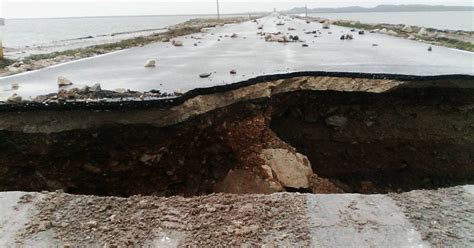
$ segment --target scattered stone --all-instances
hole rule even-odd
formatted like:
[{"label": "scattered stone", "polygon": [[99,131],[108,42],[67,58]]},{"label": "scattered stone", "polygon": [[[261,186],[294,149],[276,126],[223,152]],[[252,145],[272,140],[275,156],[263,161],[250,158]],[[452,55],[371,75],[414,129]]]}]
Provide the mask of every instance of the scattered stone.
[{"label": "scattered stone", "polygon": [[126,89],[122,88],[118,88],[113,91],[120,94],[128,93],[127,92],[129,91]]},{"label": "scattered stone", "polygon": [[211,73],[202,73],[198,76],[201,78],[207,78],[211,76],[213,74]]},{"label": "scattered stone", "polygon": [[435,35],[435,38],[438,39],[444,39],[449,37],[447,35],[443,33],[438,33],[438,31]]},{"label": "scattered stone", "polygon": [[302,47],[308,47],[310,46],[306,44],[302,44]]},{"label": "scattered stone", "polygon": [[286,24],[282,22],[278,22],[276,25],[278,26],[282,26]]},{"label": "scattered stone", "polygon": [[234,69],[230,71],[230,74],[234,75],[237,74],[237,71]]},{"label": "scattered stone", "polygon": [[49,221],[43,221],[39,223],[38,230],[41,231],[45,231],[49,229],[51,226],[52,228],[52,223]]},{"label": "scattered stone", "polygon": [[430,53],[433,49],[431,46],[429,46],[428,50]]},{"label": "scattered stone", "polygon": [[270,42],[278,42],[283,43],[290,42],[290,38],[285,35],[280,35],[267,33],[266,35],[265,33],[265,41]]},{"label": "scattered stone", "polygon": [[98,225],[97,221],[93,220],[89,221],[83,224],[86,226],[90,228],[96,228]]},{"label": "scattered stone", "polygon": [[402,28],[402,31],[409,33],[413,32],[413,29],[410,27],[412,26],[406,25]]},{"label": "scattered stone", "polygon": [[176,96],[180,96],[185,95],[181,92],[179,91],[175,91],[172,93]]},{"label": "scattered stone", "polygon": [[388,30],[386,33],[387,35],[391,35],[394,36],[398,35],[398,33],[392,30]]},{"label": "scattered stone", "polygon": [[179,40],[172,40],[172,45],[178,47],[179,47],[183,46],[183,42]]},{"label": "scattered stone", "polygon": [[94,174],[97,174],[98,175],[102,173],[102,170],[100,168],[89,163],[85,164],[82,168],[86,171]]},{"label": "scattered stone", "polygon": [[326,121],[326,124],[331,126],[340,128],[346,126],[348,119],[346,117],[340,116],[335,115],[335,116],[328,117],[325,121]]},{"label": "scattered stone", "polygon": [[73,84],[70,80],[62,76],[59,76],[58,79],[58,86],[61,87],[68,86]]},{"label": "scattered stone", "polygon": [[288,31],[292,31],[296,30],[296,29],[292,27],[288,27]]},{"label": "scattered stone", "polygon": [[330,25],[329,21],[327,21],[323,23],[322,28],[325,29],[330,29]]},{"label": "scattered stone", "polygon": [[98,82],[97,84],[94,84],[91,88],[90,86],[90,91],[93,92],[98,92],[102,91],[101,86]]},{"label": "scattered stone", "polygon": [[375,44],[372,44],[373,47],[376,47],[380,45],[373,43]]},{"label": "scattered stone", "polygon": [[157,66],[156,65],[156,61],[151,59],[149,60],[147,60],[144,66],[145,68],[149,68]]},{"label": "scattered stone", "polygon": [[425,28],[421,28],[417,34],[420,36],[426,36],[428,33],[426,29]]},{"label": "scattered stone", "polygon": [[298,41],[299,39],[299,37],[297,36],[290,35],[289,38],[289,40],[294,41]]},{"label": "scattered stone", "polygon": [[14,90],[18,90],[19,88],[19,84],[17,83],[12,83],[11,85],[11,89]]},{"label": "scattered stone", "polygon": [[258,231],[260,227],[259,225],[253,224],[255,225],[248,226],[244,226],[236,230],[235,229],[235,234],[239,236],[246,235],[250,233],[254,233]]},{"label": "scattered stone", "polygon": [[13,95],[8,98],[6,102],[9,103],[15,104],[17,103],[21,103],[22,101],[22,97],[17,95],[15,92]]},{"label": "scattered stone", "polygon": [[239,36],[235,33],[233,33],[230,37],[230,38],[234,38],[233,39],[238,37]]},{"label": "scattered stone", "polygon": [[361,30],[357,33],[360,35],[364,35],[365,33],[365,31],[363,30]]},{"label": "scattered stone", "polygon": [[257,25],[257,29],[262,30],[264,26],[263,25],[259,25],[258,27]]},{"label": "scattered stone", "polygon": [[353,35],[351,34],[345,34],[344,36],[344,34],[339,38],[342,40],[352,40],[353,39]]}]

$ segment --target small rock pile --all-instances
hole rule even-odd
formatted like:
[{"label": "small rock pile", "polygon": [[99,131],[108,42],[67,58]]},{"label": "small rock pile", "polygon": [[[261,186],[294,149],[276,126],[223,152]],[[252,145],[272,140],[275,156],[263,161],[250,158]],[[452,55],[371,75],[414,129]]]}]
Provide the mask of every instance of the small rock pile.
[{"label": "small rock pile", "polygon": [[163,93],[157,90],[153,90],[146,92],[133,91],[124,89],[118,89],[113,91],[109,90],[103,90],[100,84],[95,84],[92,86],[86,86],[80,89],[78,88],[72,88],[68,90],[63,88],[60,88],[57,93],[53,93],[45,95],[38,96],[33,99],[33,102],[45,103],[57,101],[66,101],[89,100],[121,99],[128,98],[142,99],[140,100],[159,98],[176,96],[175,94],[169,93]]}]

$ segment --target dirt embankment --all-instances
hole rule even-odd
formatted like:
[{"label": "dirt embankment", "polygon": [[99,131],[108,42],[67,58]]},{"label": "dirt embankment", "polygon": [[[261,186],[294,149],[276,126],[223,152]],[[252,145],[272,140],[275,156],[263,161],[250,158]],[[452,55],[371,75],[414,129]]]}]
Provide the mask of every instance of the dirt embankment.
[{"label": "dirt embankment", "polygon": [[421,188],[432,188],[463,183],[472,183],[474,179],[474,90],[469,86],[470,78],[453,79],[445,78],[406,82],[390,79],[301,76],[256,83],[244,83],[238,86],[223,86],[213,93],[199,90],[176,99],[172,105],[155,105],[141,101],[139,109],[123,103],[117,108],[82,109],[74,105],[69,108],[48,106],[41,110],[7,111],[0,114],[0,190],[21,190],[25,191],[62,190],[69,193],[125,196],[138,194],[167,196],[174,195],[200,195],[215,192],[242,193],[268,193],[282,191],[292,191],[325,193],[358,192],[364,193],[397,192]]}]

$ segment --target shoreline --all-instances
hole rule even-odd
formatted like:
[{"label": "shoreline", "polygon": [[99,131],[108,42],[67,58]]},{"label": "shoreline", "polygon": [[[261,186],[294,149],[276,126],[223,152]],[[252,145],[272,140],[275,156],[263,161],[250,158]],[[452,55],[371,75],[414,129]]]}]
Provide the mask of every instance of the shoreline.
[{"label": "shoreline", "polygon": [[235,24],[260,18],[260,16],[252,16],[251,18],[247,17],[224,17],[219,21],[215,18],[205,18],[191,19],[185,22],[164,28],[164,32],[149,34],[107,43],[103,43],[84,47],[42,54],[33,54],[21,59],[14,59],[6,58],[0,62],[0,77],[9,76],[29,71],[38,70],[47,67],[63,63],[96,56],[135,47],[139,47],[156,42],[169,42],[172,38],[201,32],[203,29],[216,27],[220,25]]},{"label": "shoreline", "polygon": [[316,21],[321,23],[328,22],[333,25],[368,31],[372,33],[377,33],[423,42],[428,44],[441,46],[470,52],[474,52],[474,31],[450,30],[444,30],[432,28],[427,28],[413,25],[397,24],[375,23],[363,23],[358,21],[344,20],[331,20],[326,18],[316,17],[299,17],[304,20]]}]

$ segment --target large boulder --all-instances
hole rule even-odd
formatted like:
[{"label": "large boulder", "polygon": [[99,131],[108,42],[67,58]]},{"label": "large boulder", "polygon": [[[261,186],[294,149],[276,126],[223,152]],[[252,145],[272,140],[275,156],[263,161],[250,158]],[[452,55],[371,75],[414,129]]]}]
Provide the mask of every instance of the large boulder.
[{"label": "large boulder", "polygon": [[265,165],[262,167],[270,168],[272,172],[271,174],[275,176],[277,181],[284,187],[299,189],[305,189],[310,188],[310,179],[313,173],[310,163],[306,156],[294,152],[287,149],[263,149],[260,156],[265,161]]}]

